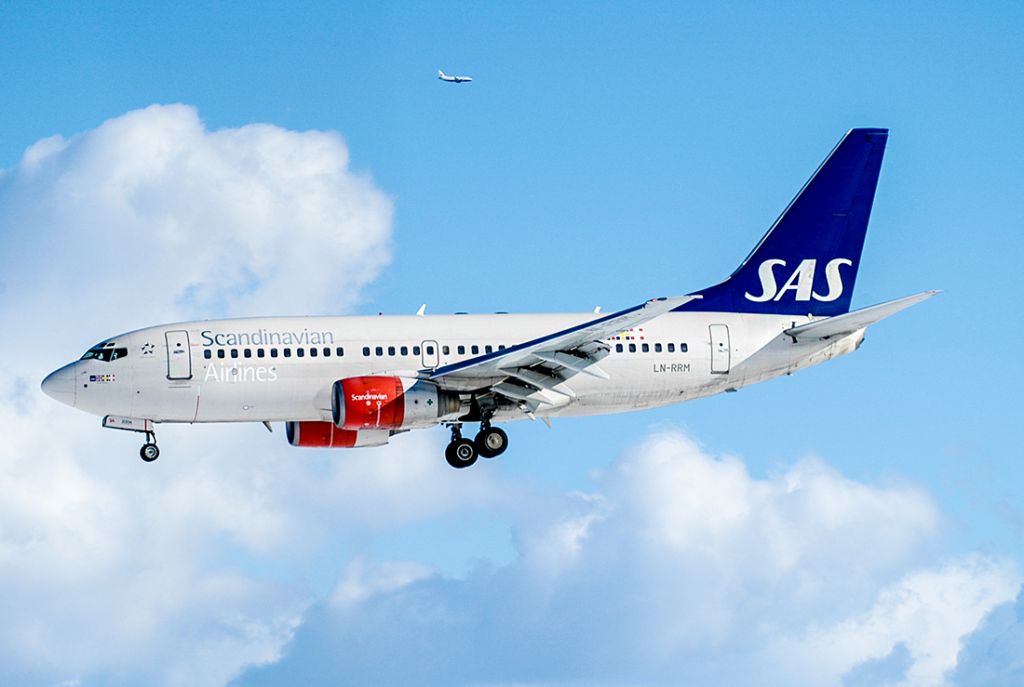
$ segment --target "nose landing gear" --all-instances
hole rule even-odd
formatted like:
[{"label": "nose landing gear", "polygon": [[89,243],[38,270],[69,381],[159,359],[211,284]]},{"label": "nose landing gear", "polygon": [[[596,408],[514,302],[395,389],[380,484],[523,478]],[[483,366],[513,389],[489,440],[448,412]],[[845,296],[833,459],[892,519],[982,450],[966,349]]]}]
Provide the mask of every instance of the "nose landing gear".
[{"label": "nose landing gear", "polygon": [[160,451],[156,443],[155,431],[146,431],[146,442],[140,449],[140,456],[144,462],[151,462],[156,460],[160,456]]},{"label": "nose landing gear", "polygon": [[158,446],[154,443],[145,443],[140,450],[140,456],[144,462],[151,462],[156,460],[159,456],[160,452]]},{"label": "nose landing gear", "polygon": [[143,433],[145,437],[145,443],[140,449],[139,454],[143,461],[148,462],[155,461],[161,454],[156,443],[155,424],[152,420],[120,416],[108,415],[101,420],[104,428]]}]

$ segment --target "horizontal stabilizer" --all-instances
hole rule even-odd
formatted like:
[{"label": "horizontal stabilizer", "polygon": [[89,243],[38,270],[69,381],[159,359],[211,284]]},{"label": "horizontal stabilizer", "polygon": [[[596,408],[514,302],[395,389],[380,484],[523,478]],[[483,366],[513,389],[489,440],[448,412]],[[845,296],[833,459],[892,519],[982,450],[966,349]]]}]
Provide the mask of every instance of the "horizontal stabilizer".
[{"label": "horizontal stabilizer", "polygon": [[785,334],[800,340],[819,340],[849,334],[864,328],[940,293],[940,291],[932,290],[887,302],[866,308],[806,324],[786,330]]}]

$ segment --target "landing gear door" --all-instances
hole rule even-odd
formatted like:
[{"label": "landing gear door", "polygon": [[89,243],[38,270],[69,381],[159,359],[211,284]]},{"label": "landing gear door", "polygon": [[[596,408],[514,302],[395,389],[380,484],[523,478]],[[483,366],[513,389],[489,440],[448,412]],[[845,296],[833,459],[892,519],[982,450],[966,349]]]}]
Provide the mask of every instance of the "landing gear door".
[{"label": "landing gear door", "polygon": [[711,372],[718,374],[726,374],[730,371],[731,359],[731,351],[728,325],[716,324],[709,325],[711,349]]},{"label": "landing gear door", "polygon": [[432,340],[426,340],[422,342],[422,363],[424,368],[431,369],[437,368],[440,364],[439,357],[439,348],[437,342]]},{"label": "landing gear door", "polygon": [[167,378],[171,380],[187,380],[192,378],[191,356],[188,333],[185,329],[165,332],[168,371]]}]

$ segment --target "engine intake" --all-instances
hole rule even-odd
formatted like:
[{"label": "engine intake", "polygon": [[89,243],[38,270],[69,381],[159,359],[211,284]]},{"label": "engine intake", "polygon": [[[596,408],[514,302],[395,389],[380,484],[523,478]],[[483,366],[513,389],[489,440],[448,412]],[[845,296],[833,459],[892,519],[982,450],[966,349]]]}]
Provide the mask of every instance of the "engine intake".
[{"label": "engine intake", "polygon": [[357,431],[338,428],[331,422],[312,421],[286,422],[286,433],[289,444],[298,447],[333,448],[351,448],[383,445],[388,443],[390,432],[386,430],[375,430]]},{"label": "engine intake", "polygon": [[339,428],[349,430],[376,429],[398,429],[435,424],[440,418],[460,412],[461,404],[458,394],[442,390],[432,382],[397,376],[362,376],[342,379],[334,383],[332,393],[332,415],[335,425]]}]

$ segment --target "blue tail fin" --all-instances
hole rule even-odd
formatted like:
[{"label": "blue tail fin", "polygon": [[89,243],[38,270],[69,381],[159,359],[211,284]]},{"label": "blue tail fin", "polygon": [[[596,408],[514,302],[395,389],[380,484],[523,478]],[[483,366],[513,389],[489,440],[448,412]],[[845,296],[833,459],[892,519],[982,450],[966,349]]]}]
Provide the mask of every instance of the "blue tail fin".
[{"label": "blue tail fin", "polygon": [[681,306],[681,310],[830,316],[848,312],[888,133],[888,129],[862,128],[848,132],[740,266],[726,281],[698,292],[703,298]]}]

